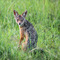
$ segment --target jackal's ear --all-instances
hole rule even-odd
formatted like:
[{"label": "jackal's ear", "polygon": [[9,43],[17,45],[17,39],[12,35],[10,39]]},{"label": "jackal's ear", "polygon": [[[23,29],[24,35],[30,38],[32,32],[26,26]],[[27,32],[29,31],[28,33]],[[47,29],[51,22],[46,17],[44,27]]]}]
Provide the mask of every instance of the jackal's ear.
[{"label": "jackal's ear", "polygon": [[26,17],[27,13],[27,9],[22,15],[24,17]]},{"label": "jackal's ear", "polygon": [[18,12],[14,10],[15,11],[13,11],[15,16],[18,16]]}]

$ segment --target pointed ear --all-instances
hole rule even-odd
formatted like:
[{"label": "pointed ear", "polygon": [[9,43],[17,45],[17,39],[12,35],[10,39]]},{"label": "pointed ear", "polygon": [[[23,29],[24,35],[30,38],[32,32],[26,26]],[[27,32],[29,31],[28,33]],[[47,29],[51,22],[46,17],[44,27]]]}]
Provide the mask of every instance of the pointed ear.
[{"label": "pointed ear", "polygon": [[27,9],[22,15],[24,17],[26,17],[27,13]]},{"label": "pointed ear", "polygon": [[18,16],[18,12],[14,10],[15,11],[13,11],[15,16]]}]

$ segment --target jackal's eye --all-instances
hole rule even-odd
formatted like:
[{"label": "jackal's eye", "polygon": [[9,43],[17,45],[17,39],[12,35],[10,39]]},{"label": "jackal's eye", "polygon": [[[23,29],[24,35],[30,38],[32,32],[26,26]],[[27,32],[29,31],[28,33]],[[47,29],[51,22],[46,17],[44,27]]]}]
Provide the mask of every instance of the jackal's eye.
[{"label": "jackal's eye", "polygon": [[19,19],[16,20],[19,21]]}]

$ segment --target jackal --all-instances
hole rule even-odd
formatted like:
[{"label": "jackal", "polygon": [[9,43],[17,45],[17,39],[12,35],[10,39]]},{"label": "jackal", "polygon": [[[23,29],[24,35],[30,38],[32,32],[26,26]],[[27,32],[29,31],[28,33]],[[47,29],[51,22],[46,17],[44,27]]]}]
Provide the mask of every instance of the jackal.
[{"label": "jackal", "polygon": [[17,11],[14,10],[13,13],[14,11],[14,15],[16,22],[19,26],[20,32],[20,39],[18,48],[20,46],[22,41],[23,41],[23,40],[25,36],[25,42],[22,43],[22,48],[24,51],[28,49],[28,48],[31,49],[36,47],[37,45],[37,41],[38,37],[37,33],[32,24],[25,19],[26,15],[27,15],[27,11],[26,11],[20,15],[19,15]]}]

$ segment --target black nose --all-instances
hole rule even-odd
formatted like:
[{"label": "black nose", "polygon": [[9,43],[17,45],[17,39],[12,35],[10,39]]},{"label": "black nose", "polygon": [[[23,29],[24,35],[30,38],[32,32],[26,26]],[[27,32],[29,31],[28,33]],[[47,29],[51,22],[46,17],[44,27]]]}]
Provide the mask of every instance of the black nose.
[{"label": "black nose", "polygon": [[20,22],[19,25],[21,24]]}]

